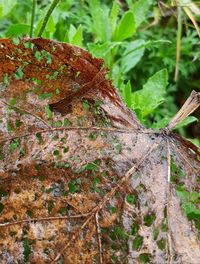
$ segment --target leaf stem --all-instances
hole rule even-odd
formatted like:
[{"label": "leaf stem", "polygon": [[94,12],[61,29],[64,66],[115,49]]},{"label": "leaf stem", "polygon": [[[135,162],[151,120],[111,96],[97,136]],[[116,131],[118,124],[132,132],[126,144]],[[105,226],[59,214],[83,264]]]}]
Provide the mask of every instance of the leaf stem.
[{"label": "leaf stem", "polygon": [[33,36],[33,32],[34,22],[35,15],[36,5],[36,0],[33,0],[32,4],[32,8],[31,23],[30,34],[30,38],[34,37]]},{"label": "leaf stem", "polygon": [[177,8],[178,14],[178,23],[177,36],[176,53],[176,66],[175,70],[174,81],[176,82],[178,78],[179,69],[180,53],[181,47],[181,43],[182,27],[182,11],[180,6],[178,4]]},{"label": "leaf stem", "polygon": [[60,0],[53,0],[53,1],[48,10],[44,18],[42,25],[38,34],[38,37],[41,37],[43,33],[47,23],[53,11]]}]

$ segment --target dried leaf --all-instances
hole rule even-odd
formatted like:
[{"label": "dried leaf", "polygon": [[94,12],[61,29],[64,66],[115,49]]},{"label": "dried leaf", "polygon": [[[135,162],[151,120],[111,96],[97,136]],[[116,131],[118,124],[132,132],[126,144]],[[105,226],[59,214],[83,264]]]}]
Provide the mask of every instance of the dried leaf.
[{"label": "dried leaf", "polygon": [[[101,59],[92,58],[90,54],[82,49],[65,44],[39,38],[37,39],[21,39],[17,46],[11,39],[0,39],[0,200],[0,255],[1,263],[155,263],[198,263],[200,258],[200,246],[198,238],[199,225],[198,213],[200,209],[196,195],[199,191],[199,173],[200,169],[199,150],[182,138],[171,132],[170,127],[177,123],[177,119],[182,119],[179,115],[171,122],[167,129],[157,132],[146,129],[141,125],[134,114],[124,106],[116,90],[106,76],[106,70]],[[182,199],[178,194],[182,193]]]}]

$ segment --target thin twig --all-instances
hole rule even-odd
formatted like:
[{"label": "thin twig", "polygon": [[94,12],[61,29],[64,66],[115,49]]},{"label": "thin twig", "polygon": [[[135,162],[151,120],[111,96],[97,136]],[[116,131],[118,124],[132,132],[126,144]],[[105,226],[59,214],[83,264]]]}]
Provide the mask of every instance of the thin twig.
[{"label": "thin twig", "polygon": [[26,219],[15,221],[3,223],[0,223],[0,227],[5,227],[14,225],[18,225],[28,223],[34,222],[49,221],[55,221],[71,219],[86,217],[87,216],[91,214],[89,213],[84,213],[86,214],[81,214],[69,216],[58,216],[52,217],[36,218]]},{"label": "thin twig", "polygon": [[102,250],[101,235],[101,231],[99,223],[99,218],[98,211],[95,215],[95,221],[96,225],[97,237],[98,242],[99,254],[99,263],[102,264],[103,264]]},{"label": "thin twig", "polygon": [[34,37],[33,36],[34,21],[35,16],[36,4],[36,0],[32,0],[32,8],[31,23],[30,34],[30,38]]},{"label": "thin twig", "polygon": [[59,2],[59,0],[53,0],[53,1],[48,10],[44,18],[42,25],[38,34],[38,37],[41,37],[43,33],[49,19],[52,13],[56,6]]}]

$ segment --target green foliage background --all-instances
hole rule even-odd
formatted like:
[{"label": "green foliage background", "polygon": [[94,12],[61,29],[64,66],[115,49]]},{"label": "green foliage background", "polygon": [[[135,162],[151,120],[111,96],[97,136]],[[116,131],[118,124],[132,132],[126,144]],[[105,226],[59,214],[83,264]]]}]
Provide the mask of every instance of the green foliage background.
[{"label": "green foliage background", "polygon": [[[164,127],[178,110],[193,89],[200,91],[200,80],[198,75],[200,68],[200,58],[199,37],[197,31],[184,11],[184,5],[193,3],[189,1],[170,1],[140,0],[112,1],[100,0],[60,0],[49,19],[42,36],[48,38],[80,46],[90,51],[94,56],[104,58],[105,63],[110,70],[109,75],[120,92],[127,106],[135,111],[138,117],[145,126],[157,129]],[[0,0],[0,38],[29,36],[31,28],[31,18],[34,0]],[[199,113],[195,112],[196,117],[189,117],[177,128],[178,132],[192,140],[195,144],[199,145],[200,129],[196,123]],[[46,0],[38,0],[36,6],[33,31],[33,37],[37,37],[46,13],[52,1]],[[178,37],[181,37],[180,60],[176,62],[177,42]],[[179,68],[178,79],[174,81],[175,67]],[[200,17],[195,15],[196,22],[200,21]]]}]

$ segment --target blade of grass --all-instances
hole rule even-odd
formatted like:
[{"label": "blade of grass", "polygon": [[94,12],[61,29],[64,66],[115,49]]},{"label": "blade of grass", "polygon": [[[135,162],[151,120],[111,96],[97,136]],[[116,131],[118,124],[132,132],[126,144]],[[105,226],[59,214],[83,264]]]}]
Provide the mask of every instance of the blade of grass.
[{"label": "blade of grass", "polygon": [[56,6],[59,2],[61,0],[53,0],[53,1],[48,10],[44,18],[42,25],[38,34],[38,37],[41,37],[43,33],[49,19],[52,13]]},{"label": "blade of grass", "polygon": [[178,14],[178,23],[177,36],[176,53],[176,65],[175,70],[174,81],[176,82],[178,78],[179,69],[180,53],[181,47],[181,43],[182,27],[182,10],[180,6],[178,4],[177,8]]},{"label": "blade of grass", "polygon": [[188,7],[183,7],[183,8],[185,12],[188,16],[192,22],[200,38],[200,30],[198,25],[196,21],[194,16]]},{"label": "blade of grass", "polygon": [[36,5],[36,0],[33,0],[32,3],[32,8],[31,23],[30,34],[30,38],[34,37],[33,36],[33,32],[34,22],[35,15]]}]

